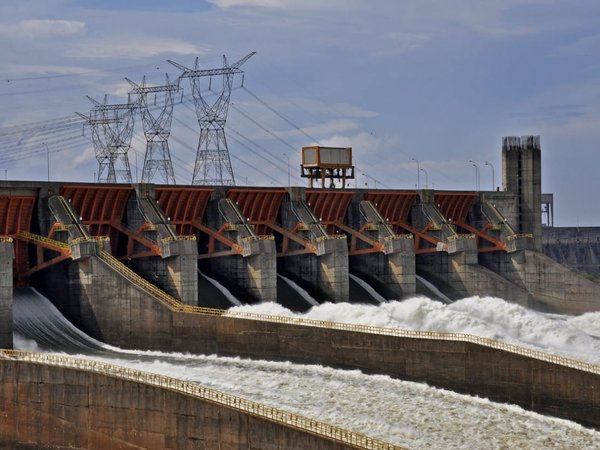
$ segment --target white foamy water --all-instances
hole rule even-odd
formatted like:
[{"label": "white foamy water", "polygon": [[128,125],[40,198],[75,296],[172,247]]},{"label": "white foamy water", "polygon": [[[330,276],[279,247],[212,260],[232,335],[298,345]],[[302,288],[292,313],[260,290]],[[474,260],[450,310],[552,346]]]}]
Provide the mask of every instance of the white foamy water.
[{"label": "white foamy water", "polygon": [[460,300],[448,305],[421,296],[401,301],[389,301],[380,305],[373,305],[338,303],[325,303],[315,307],[303,314],[293,312],[277,304],[267,303],[230,308],[230,311],[243,311],[308,318],[312,319],[413,330],[465,333],[490,338],[517,345],[588,362],[594,364],[600,364],[600,313],[590,313],[579,316],[550,315],[537,312],[495,297],[471,297]]},{"label": "white foamy water", "polygon": [[583,449],[600,448],[600,433],[580,426],[572,422],[548,417],[526,411],[516,406],[495,404],[487,400],[457,394],[422,384],[402,381],[379,375],[366,375],[358,371],[345,371],[313,365],[301,365],[284,362],[255,361],[246,359],[147,352],[132,360],[130,356],[90,357],[103,361],[195,382],[227,393],[333,424],[412,449]]},{"label": "white foamy water", "polygon": [[[357,370],[349,371],[327,368],[316,365],[302,365],[283,362],[256,361],[238,358],[141,351],[127,351],[105,347],[100,354],[93,345],[90,349],[96,354],[85,353],[79,356],[190,381],[244,398],[310,417],[412,449],[583,449],[600,448],[600,432],[584,428],[574,423],[525,411],[518,407],[493,403],[487,400],[458,394],[417,383],[396,380],[380,375],[366,375]],[[45,346],[49,342],[64,342],[70,339],[82,343],[89,342],[81,332],[75,336],[69,322],[42,297],[22,296],[17,302],[26,300],[19,316],[23,325],[21,329],[32,337],[42,336]],[[14,334],[16,346],[24,350],[37,351],[39,347],[35,340]],[[262,308],[285,312],[281,305],[261,305]],[[356,309],[344,317],[361,318],[360,309]],[[48,326],[43,317],[51,317],[52,326]],[[321,313],[332,311],[330,304]],[[421,324],[428,314],[421,314]],[[555,320],[565,322],[564,317]],[[416,321],[419,313],[411,320]]]}]

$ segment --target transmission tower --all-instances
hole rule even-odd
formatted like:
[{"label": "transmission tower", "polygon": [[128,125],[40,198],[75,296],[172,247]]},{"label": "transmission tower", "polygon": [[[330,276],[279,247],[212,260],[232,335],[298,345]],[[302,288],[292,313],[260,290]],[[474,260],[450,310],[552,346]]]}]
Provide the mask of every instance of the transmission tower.
[{"label": "transmission tower", "polygon": [[[180,90],[179,83],[171,84],[167,73],[166,78],[166,84],[162,86],[146,86],[144,75],[141,86],[126,78],[134,89],[129,93],[137,95],[142,117],[144,132],[147,144],[141,181],[147,183],[151,182],[155,175],[159,174],[165,184],[175,184],[175,178],[168,143],[171,129],[174,100],[174,94]],[[154,106],[157,106],[157,95],[162,94],[158,104],[158,112],[156,116],[151,113],[148,103],[148,94],[154,94]]]},{"label": "transmission tower", "polygon": [[[196,58],[193,70],[172,61],[167,61],[184,72],[178,78],[189,78],[197,117],[200,127],[200,134],[192,181],[193,185],[236,185],[224,131],[232,88],[234,75],[243,72],[240,67],[257,52],[252,52],[230,66],[225,55],[223,55],[223,68],[199,70],[199,59]],[[222,75],[222,88],[215,102],[210,105],[202,94],[201,85],[201,78],[209,77],[209,90],[211,90],[212,77]]]},{"label": "transmission tower", "polygon": [[80,114],[92,128],[92,137],[96,158],[99,164],[98,176],[97,181],[107,183],[115,183],[119,180],[128,183],[132,182],[131,172],[127,153],[131,147],[131,142],[134,126],[134,112],[137,107],[134,103],[129,102],[125,104],[107,104],[107,97],[104,98],[104,103],[99,102],[88,96],[87,98],[95,105],[88,116]]}]

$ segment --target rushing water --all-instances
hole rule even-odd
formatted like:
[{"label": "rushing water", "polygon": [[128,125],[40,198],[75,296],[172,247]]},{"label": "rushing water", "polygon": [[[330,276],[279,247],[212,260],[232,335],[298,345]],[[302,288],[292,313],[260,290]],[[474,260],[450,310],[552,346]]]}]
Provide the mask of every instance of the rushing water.
[{"label": "rushing water", "polygon": [[[48,348],[133,368],[162,374],[198,383],[235,395],[297,413],[414,449],[491,449],[504,448],[535,449],[577,449],[600,448],[600,433],[567,421],[539,415],[514,406],[496,404],[487,400],[457,394],[422,384],[391,379],[386,376],[364,374],[358,371],[345,371],[318,366],[223,357],[141,351],[125,351],[107,346],[86,336],[74,327],[45,299],[28,290],[28,295],[20,294],[15,296],[16,345],[23,349]],[[388,302],[378,306],[325,304],[314,308],[306,315],[317,318],[332,317],[340,320],[391,326],[409,322],[417,327],[428,326],[447,320],[456,326],[464,322],[470,330],[482,330],[483,324],[498,323],[497,334],[515,333],[522,338],[537,326],[549,321],[556,327],[571,331],[556,332],[554,346],[574,330],[595,341],[587,332],[597,333],[599,327],[592,318],[549,317],[517,308],[498,299],[466,299],[454,309],[423,298],[410,299],[401,309],[400,302]],[[499,316],[514,323],[502,327],[500,317],[486,321],[486,308],[500,308]],[[269,305],[271,312],[285,312],[281,305]],[[266,306],[262,305],[243,309],[264,310]],[[574,345],[585,345],[588,341],[576,340]],[[486,304],[477,309],[473,303]]]},{"label": "rushing water", "polygon": [[292,280],[280,274],[276,275],[281,279],[287,284],[305,300],[309,305],[314,306],[318,306],[319,304],[308,292]]}]

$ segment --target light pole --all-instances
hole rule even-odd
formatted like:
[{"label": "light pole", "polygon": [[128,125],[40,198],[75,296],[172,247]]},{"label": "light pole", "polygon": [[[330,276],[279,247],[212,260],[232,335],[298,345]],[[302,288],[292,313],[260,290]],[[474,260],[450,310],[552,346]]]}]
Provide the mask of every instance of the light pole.
[{"label": "light pole", "polygon": [[495,174],[494,167],[491,162],[487,161],[485,161],[485,165],[487,165],[491,167],[492,173],[492,190],[493,192],[496,188],[495,183]]},{"label": "light pole", "polygon": [[428,189],[428,173],[425,168],[420,168],[420,171],[424,172],[426,177],[425,184],[425,189]]},{"label": "light pole", "polygon": [[479,168],[477,164],[472,160],[469,160],[470,163],[475,167],[476,171],[475,170],[476,176],[476,190],[479,191],[480,189],[480,183]]},{"label": "light pole", "polygon": [[419,160],[418,160],[415,158],[411,158],[411,160],[415,161],[417,165],[417,190],[420,189],[420,167]]},{"label": "light pole", "polygon": [[284,153],[283,156],[285,156],[287,160],[287,170],[288,184],[288,188],[291,184],[290,177],[290,162],[289,157],[287,153]]}]

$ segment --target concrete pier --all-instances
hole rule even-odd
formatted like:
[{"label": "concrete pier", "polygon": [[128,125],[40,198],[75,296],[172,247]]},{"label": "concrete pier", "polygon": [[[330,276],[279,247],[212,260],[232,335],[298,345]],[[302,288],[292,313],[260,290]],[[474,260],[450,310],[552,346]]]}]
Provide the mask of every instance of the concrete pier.
[{"label": "concrete pier", "polygon": [[12,239],[8,238],[0,239],[0,348],[7,348],[9,349],[13,347],[13,310],[12,306],[13,298],[13,267],[14,251]]},{"label": "concrete pier", "polygon": [[[358,195],[350,205],[348,213],[348,220],[355,233],[359,229],[361,235],[365,236],[364,241],[351,234],[350,238],[356,242],[356,249],[350,256],[349,263],[351,272],[358,275],[376,289],[386,299],[400,299],[410,297],[416,293],[415,263],[415,255],[414,240],[412,234],[395,234],[372,202],[363,200]],[[380,251],[373,251],[375,246]]]},{"label": "concrete pier", "polygon": [[[258,235],[239,209],[235,202],[225,197],[224,192],[217,192],[208,205],[206,213],[206,224],[213,230],[220,230],[226,239],[232,242],[234,250],[218,241],[214,244],[217,255],[201,260],[200,267],[227,287],[237,298],[247,302],[268,301],[276,301],[277,293],[276,285],[277,279],[277,272],[276,251],[274,239],[270,236]],[[230,250],[230,254],[217,256],[219,251],[224,252]]]},{"label": "concrete pier", "polygon": [[288,248],[282,254],[278,262],[281,271],[287,276],[297,281],[316,298],[324,301],[341,302],[349,300],[348,250],[346,236],[342,234],[330,236],[304,200],[304,191],[296,191],[289,201],[284,202],[281,209],[282,226],[288,230],[298,230],[298,237],[306,242],[304,246],[297,242],[290,242]]},{"label": "concrete pier", "polygon": [[[197,258],[198,254],[196,241],[188,236],[180,237],[163,212],[156,204],[154,186],[146,184],[135,184],[135,191],[129,198],[127,206],[127,227],[134,235],[138,233],[141,239],[137,241],[133,240],[127,253],[146,255],[128,260],[128,265],[147,280],[151,282],[188,305],[198,305],[198,281]],[[159,255],[151,255],[148,246],[154,244],[155,252]],[[144,242],[146,239],[150,244]]]}]

